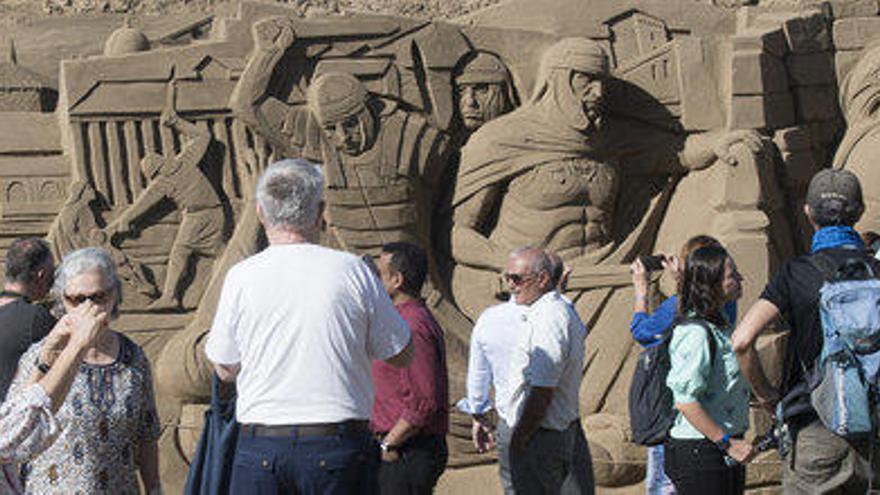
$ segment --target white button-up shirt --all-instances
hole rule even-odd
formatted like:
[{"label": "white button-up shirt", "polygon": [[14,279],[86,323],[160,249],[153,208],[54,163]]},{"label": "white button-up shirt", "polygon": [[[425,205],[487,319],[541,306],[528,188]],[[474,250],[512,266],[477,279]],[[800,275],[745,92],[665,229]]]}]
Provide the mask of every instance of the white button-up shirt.
[{"label": "white button-up shirt", "polygon": [[507,367],[519,334],[527,331],[525,315],[528,306],[517,305],[512,297],[508,302],[498,304],[487,309],[478,318],[471,335],[468,370],[466,383],[467,396],[458,402],[457,407],[462,411],[469,414],[483,414],[492,409],[492,401],[490,395],[490,386],[495,388],[495,402],[500,417],[507,422],[510,417],[507,410],[513,390],[507,384],[508,374]]},{"label": "white button-up shirt", "polygon": [[507,386],[512,391],[506,413],[505,421],[514,428],[520,417],[530,387],[545,387],[554,389],[553,399],[541,424],[542,427],[561,431],[566,429],[573,421],[579,418],[579,402],[578,397],[584,362],[584,340],[587,334],[585,327],[571,304],[557,292],[553,291],[543,295],[526,310],[526,331],[520,333],[509,359]]}]

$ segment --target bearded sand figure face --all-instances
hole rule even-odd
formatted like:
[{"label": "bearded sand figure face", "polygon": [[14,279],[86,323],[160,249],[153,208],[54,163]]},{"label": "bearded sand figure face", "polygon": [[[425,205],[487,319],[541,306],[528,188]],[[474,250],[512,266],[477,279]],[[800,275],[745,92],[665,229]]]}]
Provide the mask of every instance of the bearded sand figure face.
[{"label": "bearded sand figure face", "polygon": [[350,156],[358,156],[371,148],[375,140],[376,122],[368,103],[368,95],[362,83],[353,76],[342,73],[330,73],[319,76],[310,86],[308,94],[308,105],[323,131],[325,137],[331,145],[341,153]]},{"label": "bearded sand figure face", "polygon": [[544,107],[548,114],[564,120],[570,127],[585,133],[594,132],[602,127],[605,108],[605,79],[609,76],[608,59],[603,48],[595,41],[585,38],[566,38],[551,46],[543,56],[539,70],[537,82],[531,101],[535,105]]},{"label": "bearded sand figure face", "polygon": [[472,133],[487,122],[510,111],[514,105],[514,101],[509,73],[504,65],[498,57],[486,52],[472,52],[463,58],[454,72],[454,79],[456,106],[463,126],[468,133]]}]

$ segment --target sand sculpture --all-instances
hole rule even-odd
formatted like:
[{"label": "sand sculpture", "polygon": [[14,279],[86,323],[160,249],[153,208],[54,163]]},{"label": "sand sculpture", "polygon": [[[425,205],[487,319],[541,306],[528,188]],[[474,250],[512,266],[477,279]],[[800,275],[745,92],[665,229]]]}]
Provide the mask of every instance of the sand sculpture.
[{"label": "sand sculpture", "polygon": [[[462,396],[470,324],[483,308],[505,297],[499,275],[508,251],[523,244],[541,244],[558,251],[573,270],[567,293],[590,328],[581,397],[583,420],[595,456],[597,480],[606,487],[636,483],[643,476],[642,451],[627,441],[626,391],[638,351],[627,331],[632,302],[626,265],[637,255],[673,250],[695,233],[715,234],[731,249],[746,277],[746,308],[778,262],[803,248],[803,231],[793,207],[801,197],[799,187],[816,165],[798,165],[806,152],[829,154],[834,116],[809,111],[804,101],[828,90],[828,76],[806,66],[831,55],[830,19],[878,14],[840,1],[825,10],[766,11],[756,8],[726,9],[703,2],[599,2],[587,13],[572,0],[546,0],[541,8],[556,15],[550,26],[523,23],[533,3],[512,0],[454,23],[366,15],[303,18],[283,6],[244,2],[230,15],[205,17],[151,39],[127,23],[108,38],[103,55],[62,62],[56,112],[29,102],[28,113],[0,113],[0,129],[16,129],[16,139],[0,135],[0,217],[5,237],[32,231],[48,235],[58,255],[85,245],[102,244],[113,253],[126,284],[121,327],[144,345],[153,361],[165,431],[161,441],[163,480],[173,492],[181,486],[209,392],[210,369],[201,350],[227,268],[266,245],[254,211],[254,183],[261,170],[278,157],[303,157],[321,163],[327,179],[325,244],[363,254],[374,254],[384,241],[411,240],[430,246],[432,269],[427,298],[447,332],[453,399]],[[835,163],[872,178],[867,158],[877,131],[873,103],[878,50],[873,50],[855,67],[843,88],[842,106],[850,129]],[[470,447],[468,417],[453,415],[450,466],[459,470],[492,460]],[[771,482],[778,472],[757,468],[749,472],[752,485]],[[770,359],[782,340],[773,338],[764,346]],[[2,86],[0,102],[11,101],[11,89]],[[656,291],[670,293],[669,281],[661,281]]]}]

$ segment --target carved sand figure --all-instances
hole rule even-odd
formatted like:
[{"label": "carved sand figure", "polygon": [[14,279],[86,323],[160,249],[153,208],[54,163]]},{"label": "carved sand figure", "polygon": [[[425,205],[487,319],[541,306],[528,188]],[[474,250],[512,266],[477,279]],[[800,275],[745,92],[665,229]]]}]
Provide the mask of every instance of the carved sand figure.
[{"label": "carved sand figure", "polygon": [[173,310],[181,307],[177,292],[179,283],[186,272],[193,256],[202,256],[214,258],[222,245],[223,229],[225,218],[222,202],[214,186],[199,166],[206,153],[212,138],[206,130],[179,117],[173,109],[173,82],[171,82],[169,107],[160,116],[160,124],[175,130],[189,139],[179,154],[171,157],[150,153],[140,162],[143,172],[150,182],[133,203],[108,225],[105,230],[111,239],[133,232],[132,224],[140,219],[162,200],[168,197],[181,212],[181,221],[170,252],[162,295],[149,306],[149,310]]},{"label": "carved sand figure", "polygon": [[870,231],[880,231],[880,170],[876,163],[877,150],[880,145],[880,115],[878,103],[880,99],[880,78],[877,73],[880,68],[880,47],[866,50],[861,59],[849,73],[842,84],[840,94],[840,103],[847,125],[847,129],[834,157],[833,166],[849,170],[857,175],[864,188],[865,211],[855,228],[861,232]]},{"label": "carved sand figure", "polygon": [[424,220],[430,218],[437,181],[442,173],[446,138],[418,116],[397,110],[377,119],[379,100],[369,97],[365,88],[353,75],[341,73],[329,73],[320,76],[310,84],[308,95],[309,108],[323,130],[328,145],[323,150],[326,187],[325,195],[327,228],[331,244],[337,244],[347,251],[363,254],[377,255],[384,243],[403,241],[430,245],[430,224]]},{"label": "carved sand figure", "polygon": [[[620,191],[627,177],[681,174],[710,166],[718,159],[733,163],[732,146],[742,143],[758,153],[761,140],[751,132],[709,133],[686,136],[664,132],[634,121],[617,118],[606,107],[604,87],[609,74],[608,58],[597,42],[584,38],[566,38],[549,48],[543,56],[532,98],[520,108],[481,127],[464,146],[453,199],[452,254],[458,264],[453,273],[452,286],[457,304],[472,318],[492,302],[507,253],[522,245],[540,245],[558,253],[572,271],[567,292],[591,330],[587,343],[586,371],[581,396],[583,413],[609,412],[624,417],[618,395],[627,393],[614,384],[633,342],[618,335],[626,326],[627,314],[607,310],[613,299],[630,290],[627,267],[620,265],[636,254],[640,238],[653,236],[671,185],[656,199],[633,232],[617,232],[616,217]],[[650,195],[647,184],[643,184],[638,196]],[[600,459],[610,454],[598,452]]]},{"label": "carved sand figure", "polygon": [[143,264],[133,260],[122,251],[108,242],[108,238],[101,229],[92,204],[98,200],[97,192],[87,182],[75,181],[70,184],[67,200],[50,227],[46,239],[50,243],[55,259],[62,259],[65,254],[84,247],[100,245],[106,249],[116,264],[120,279],[140,293],[150,297],[155,297],[158,289],[148,278]]},{"label": "carved sand figure", "polygon": [[488,52],[476,50],[463,57],[453,72],[456,108],[461,123],[468,135],[475,131],[487,122],[509,112],[519,104],[512,79],[507,68],[498,56]]},{"label": "carved sand figure", "polygon": [[67,200],[50,228],[46,238],[52,248],[54,259],[62,259],[63,255],[90,244],[94,232],[100,230],[98,223],[91,205],[97,198],[96,192],[88,183],[81,181],[73,181],[70,185]]}]

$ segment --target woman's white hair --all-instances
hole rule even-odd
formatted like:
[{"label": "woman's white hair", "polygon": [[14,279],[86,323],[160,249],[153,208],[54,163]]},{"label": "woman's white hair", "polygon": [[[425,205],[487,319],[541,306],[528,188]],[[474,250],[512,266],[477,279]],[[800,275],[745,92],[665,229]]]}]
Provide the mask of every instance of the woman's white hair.
[{"label": "woman's white hair", "polygon": [[266,221],[271,225],[299,230],[308,227],[315,222],[320,211],[323,191],[323,177],[319,165],[300,159],[286,159],[274,163],[267,168],[260,178],[257,187],[256,196]]},{"label": "woman's white hair", "polygon": [[117,317],[122,300],[121,282],[118,277],[115,263],[107,251],[100,247],[87,247],[72,252],[63,257],[61,264],[57,268],[51,293],[55,302],[55,310],[58,317],[66,313],[63,303],[66,286],[71,279],[86,272],[95,271],[101,273],[104,285],[103,289],[108,292],[116,292],[116,302],[112,310],[111,317]]}]

